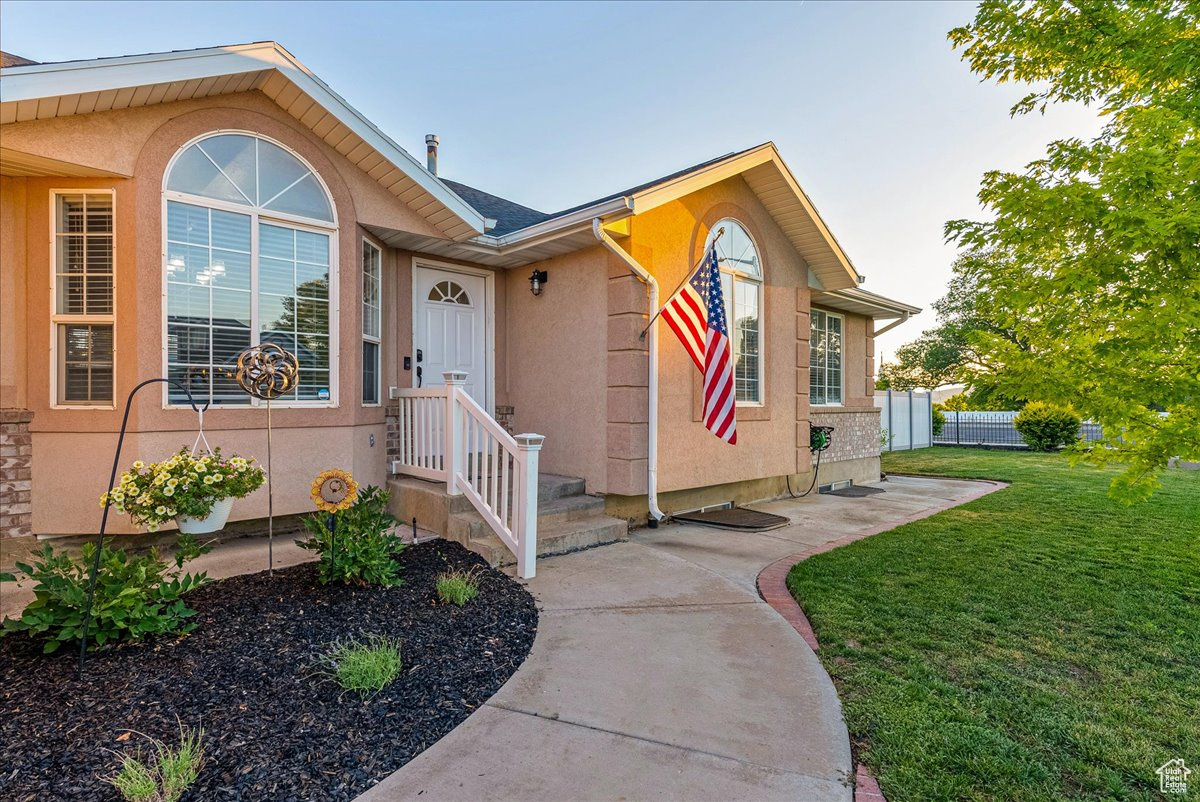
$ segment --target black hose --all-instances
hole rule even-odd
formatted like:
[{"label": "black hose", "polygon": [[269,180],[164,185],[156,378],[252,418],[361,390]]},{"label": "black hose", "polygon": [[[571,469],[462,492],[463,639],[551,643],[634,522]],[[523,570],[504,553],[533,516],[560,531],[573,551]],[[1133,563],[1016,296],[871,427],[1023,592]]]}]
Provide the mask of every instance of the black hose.
[{"label": "black hose", "polygon": [[785,478],[789,495],[794,499],[806,497],[810,494],[816,485],[818,477],[821,458],[821,454],[824,449],[816,451],[816,464],[814,468],[814,473],[812,481],[809,488],[804,492],[798,495],[793,492],[790,482],[790,474],[786,475]]}]

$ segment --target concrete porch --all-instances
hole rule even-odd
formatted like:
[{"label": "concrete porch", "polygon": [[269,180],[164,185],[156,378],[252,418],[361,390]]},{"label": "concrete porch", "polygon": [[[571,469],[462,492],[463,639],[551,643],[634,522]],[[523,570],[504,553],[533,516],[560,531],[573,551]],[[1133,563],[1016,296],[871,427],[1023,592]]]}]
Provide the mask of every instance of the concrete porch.
[{"label": "concrete porch", "polygon": [[[584,479],[542,473],[538,476],[537,553],[539,557],[561,554],[628,539],[628,523],[624,520],[606,515],[604,499],[584,493]],[[492,566],[507,566],[516,563],[512,551],[496,536],[465,495],[448,496],[444,483],[409,477],[394,477],[387,483],[391,496],[389,511],[403,524],[408,525],[415,518],[418,526],[461,544],[484,557]]]}]

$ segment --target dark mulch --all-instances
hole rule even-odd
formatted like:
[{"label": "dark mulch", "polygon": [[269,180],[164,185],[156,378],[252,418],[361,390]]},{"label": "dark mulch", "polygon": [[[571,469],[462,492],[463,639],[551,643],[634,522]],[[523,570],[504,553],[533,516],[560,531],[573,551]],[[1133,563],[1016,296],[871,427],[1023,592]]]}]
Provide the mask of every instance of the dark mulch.
[{"label": "dark mulch", "polygon": [[[177,715],[187,726],[204,726],[206,764],[187,800],[349,800],[440,739],[501,687],[527,655],[536,633],[537,610],[530,594],[457,544],[438,540],[404,550],[404,586],[386,589],[318,585],[312,564],[276,571],[272,580],[263,573],[226,579],[189,595],[199,626],[188,636],[94,653],[80,682],[72,653],[42,656],[39,645],[22,636],[0,639],[0,798],[7,800],[110,800],[118,797],[101,779],[119,763],[114,751],[147,744],[139,735],[117,740],[127,729],[169,741],[178,739]],[[365,701],[314,673],[315,660],[337,640],[373,633],[401,639],[404,674],[391,686]],[[462,609],[437,602],[433,578],[445,568],[480,566],[481,595]]]}]

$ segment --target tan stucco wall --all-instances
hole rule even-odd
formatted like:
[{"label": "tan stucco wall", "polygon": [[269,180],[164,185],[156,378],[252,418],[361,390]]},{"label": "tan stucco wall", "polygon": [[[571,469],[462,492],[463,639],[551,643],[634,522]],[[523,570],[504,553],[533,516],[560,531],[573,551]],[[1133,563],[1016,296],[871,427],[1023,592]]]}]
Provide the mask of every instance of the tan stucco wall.
[{"label": "tan stucco wall", "polygon": [[[98,524],[97,497],[106,484],[125,395],[141,379],[162,375],[162,178],[169,159],[190,139],[217,130],[246,130],[266,135],[292,148],[315,168],[332,193],[338,221],[339,406],[329,409],[274,409],[276,513],[308,512],[307,487],[313,473],[328,467],[353,468],[364,482],[384,483],[384,408],[361,406],[361,222],[436,236],[437,230],[258,92],[246,94],[4,126],[5,147],[134,176],[129,179],[5,178],[0,186],[0,386],[4,405],[25,406],[37,413],[31,426],[35,459],[33,502],[35,534],[62,534],[92,532]],[[50,396],[50,199],[52,189],[113,189],[116,203],[116,409],[52,409]],[[121,462],[156,458],[194,439],[195,416],[188,410],[163,410],[163,394],[153,387],[140,392],[130,418],[130,432]],[[412,256],[384,249],[383,392],[398,381],[400,358],[409,351],[411,332],[409,289]],[[214,409],[205,417],[211,443],[265,460],[263,409]],[[265,515],[265,491],[235,505],[235,518]],[[129,531],[123,519],[114,522],[117,531]]]},{"label": "tan stucco wall", "polygon": [[26,252],[26,180],[18,178],[0,177],[0,408],[24,408],[27,402],[25,377],[27,358],[23,334],[27,327],[26,312],[27,297]]},{"label": "tan stucco wall", "polygon": [[605,493],[605,426],[608,402],[605,371],[606,357],[607,313],[604,302],[606,292],[608,253],[598,247],[540,263],[535,268],[548,271],[548,282],[541,296],[534,297],[529,289],[529,267],[507,272],[506,314],[507,318],[506,375],[498,379],[498,395],[514,407],[514,431],[539,433],[546,437],[539,461],[545,472],[584,477],[590,493]]}]

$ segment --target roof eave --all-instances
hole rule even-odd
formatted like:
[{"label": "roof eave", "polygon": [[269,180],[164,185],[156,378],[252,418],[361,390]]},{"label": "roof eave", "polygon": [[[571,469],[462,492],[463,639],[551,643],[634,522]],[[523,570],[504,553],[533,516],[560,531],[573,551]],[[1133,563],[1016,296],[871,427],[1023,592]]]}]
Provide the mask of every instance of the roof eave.
[{"label": "roof eave", "polygon": [[[410,154],[388,137],[275,41],[189,51],[11,67],[0,70],[4,79],[0,93],[0,104],[13,110],[14,118],[22,103],[26,109],[41,100],[83,93],[136,88],[178,81],[193,81],[222,76],[267,71],[277,72],[335,117],[351,131],[463,223],[452,238],[458,240],[469,239],[488,231],[488,220],[430,173]],[[37,112],[31,119],[41,119]]]}]

